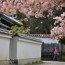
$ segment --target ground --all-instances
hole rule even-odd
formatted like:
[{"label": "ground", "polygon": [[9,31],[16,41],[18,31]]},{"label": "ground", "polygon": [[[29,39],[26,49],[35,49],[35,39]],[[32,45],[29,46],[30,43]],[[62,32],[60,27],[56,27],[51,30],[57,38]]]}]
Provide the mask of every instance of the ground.
[{"label": "ground", "polygon": [[53,61],[43,61],[43,64],[39,64],[42,65],[65,65],[65,62]]}]

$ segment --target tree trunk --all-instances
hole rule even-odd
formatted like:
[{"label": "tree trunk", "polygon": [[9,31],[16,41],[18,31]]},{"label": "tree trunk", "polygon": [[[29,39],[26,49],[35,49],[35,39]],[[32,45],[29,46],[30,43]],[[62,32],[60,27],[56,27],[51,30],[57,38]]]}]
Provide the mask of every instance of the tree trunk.
[{"label": "tree trunk", "polygon": [[62,61],[63,49],[63,44],[61,42],[61,59]]}]

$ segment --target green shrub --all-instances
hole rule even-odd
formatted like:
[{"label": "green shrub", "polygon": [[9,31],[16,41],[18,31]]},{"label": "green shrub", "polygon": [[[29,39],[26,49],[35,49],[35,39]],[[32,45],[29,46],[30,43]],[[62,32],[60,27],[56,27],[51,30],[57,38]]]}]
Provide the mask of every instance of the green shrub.
[{"label": "green shrub", "polygon": [[41,61],[35,61],[35,62],[24,64],[27,65],[32,65],[44,63]]},{"label": "green shrub", "polygon": [[19,34],[27,34],[28,33],[30,29],[28,28],[24,28],[23,26],[19,27],[15,25],[16,26],[12,26],[10,31],[12,34],[12,36],[15,36]]},{"label": "green shrub", "polygon": [[62,55],[62,60],[65,61],[65,55]]},{"label": "green shrub", "polygon": [[28,64],[24,64],[27,65],[32,65],[32,63],[26,63]]}]

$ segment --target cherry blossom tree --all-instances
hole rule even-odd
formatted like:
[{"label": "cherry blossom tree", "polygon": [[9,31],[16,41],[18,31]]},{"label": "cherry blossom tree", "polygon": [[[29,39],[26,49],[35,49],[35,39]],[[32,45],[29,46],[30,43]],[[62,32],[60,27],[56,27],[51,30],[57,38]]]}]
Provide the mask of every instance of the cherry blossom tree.
[{"label": "cherry blossom tree", "polygon": [[34,16],[37,18],[39,17],[43,17],[43,11],[44,11],[48,10],[54,6],[56,6],[57,9],[61,7],[61,6],[64,6],[64,4],[62,5],[62,2],[63,4],[65,0],[0,0],[0,11],[10,15],[12,15],[16,14],[17,9],[18,11],[24,13],[27,17]]},{"label": "cherry blossom tree", "polygon": [[56,26],[51,30],[51,36],[53,36],[55,38],[59,39],[60,42],[61,40],[64,44],[65,40],[64,42],[65,38],[65,12],[62,13],[64,14],[62,14],[58,17],[59,16],[52,18],[56,20],[55,21],[54,25],[56,25],[58,23],[60,24]]},{"label": "cherry blossom tree", "polygon": [[[61,59],[63,57],[63,49],[65,44],[65,12],[62,13],[60,16],[53,17],[53,19],[55,19],[54,25],[58,24],[57,26],[54,27],[54,28],[52,28],[52,30],[51,30],[51,37],[52,37],[59,40],[58,41],[61,43]],[[58,23],[59,23],[59,24]]]},{"label": "cherry blossom tree", "polygon": [[[63,9],[61,8],[65,6],[65,0],[0,0],[0,12],[7,13],[5,14],[11,15],[15,15],[17,12],[18,11],[22,13],[24,13],[24,16],[25,14],[28,18],[29,17],[33,16],[37,18],[41,17],[45,17],[43,13],[44,11],[48,10],[49,12],[48,16],[49,18],[51,14],[52,18],[53,16],[52,8],[54,7],[58,10],[59,9]],[[61,24],[60,22],[60,28],[59,26],[55,27],[51,30],[51,35],[56,36],[60,35],[64,35],[65,33],[62,31],[65,31],[64,27],[65,25],[64,26],[65,21],[64,16],[65,16],[65,12],[62,13],[64,14],[61,14],[59,18],[58,16],[53,18],[56,19],[55,23],[54,24],[58,23],[60,20]],[[60,31],[60,32],[59,33],[59,31]]]}]

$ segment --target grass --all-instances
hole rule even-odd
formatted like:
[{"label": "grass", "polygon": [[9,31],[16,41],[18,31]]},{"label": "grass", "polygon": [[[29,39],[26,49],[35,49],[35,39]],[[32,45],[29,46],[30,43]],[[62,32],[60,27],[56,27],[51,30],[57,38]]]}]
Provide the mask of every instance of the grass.
[{"label": "grass", "polygon": [[24,64],[26,65],[30,65],[41,64],[44,62],[40,61],[35,61],[35,62]]},{"label": "grass", "polygon": [[63,54],[59,56],[59,60],[61,61],[65,61],[65,54]]},{"label": "grass", "polygon": [[65,62],[65,55],[63,55],[62,57],[62,61],[63,59]]}]

